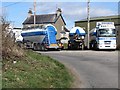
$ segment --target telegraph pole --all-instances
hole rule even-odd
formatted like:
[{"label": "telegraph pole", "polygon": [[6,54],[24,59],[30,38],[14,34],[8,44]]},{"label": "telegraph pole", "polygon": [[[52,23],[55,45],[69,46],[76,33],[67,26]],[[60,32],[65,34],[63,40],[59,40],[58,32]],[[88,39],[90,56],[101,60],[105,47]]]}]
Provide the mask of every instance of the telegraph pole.
[{"label": "telegraph pole", "polygon": [[35,29],[36,19],[36,0],[34,0],[34,27]]},{"label": "telegraph pole", "polygon": [[87,34],[88,32],[87,37],[87,48],[89,49],[90,48],[89,43],[89,36],[90,24],[90,0],[88,0],[87,7],[87,17],[88,21],[87,28]]}]

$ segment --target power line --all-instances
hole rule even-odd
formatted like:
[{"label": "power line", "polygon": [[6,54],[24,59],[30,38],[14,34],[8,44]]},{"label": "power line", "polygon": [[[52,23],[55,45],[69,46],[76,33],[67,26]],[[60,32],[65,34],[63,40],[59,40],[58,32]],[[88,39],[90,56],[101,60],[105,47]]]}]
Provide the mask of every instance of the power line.
[{"label": "power line", "polygon": [[3,8],[12,6],[20,3],[23,3],[21,2],[25,0],[20,0],[22,1],[12,3],[12,4],[7,5],[2,7]]}]

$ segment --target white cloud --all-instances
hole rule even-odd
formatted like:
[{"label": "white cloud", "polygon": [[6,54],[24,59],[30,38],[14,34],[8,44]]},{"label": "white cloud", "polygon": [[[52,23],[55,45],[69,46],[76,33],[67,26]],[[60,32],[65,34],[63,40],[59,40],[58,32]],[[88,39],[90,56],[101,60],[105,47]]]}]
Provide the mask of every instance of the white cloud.
[{"label": "white cloud", "polygon": [[[87,2],[87,0],[35,0],[38,2]],[[91,2],[119,2],[119,0],[108,0],[110,1],[106,0],[91,0]],[[18,2],[18,0],[0,0],[3,2]],[[33,2],[33,0],[24,0],[24,2]]]},{"label": "white cloud", "polygon": [[[63,16],[66,22],[68,27],[70,28],[74,26],[74,22],[76,21],[80,21],[79,20],[87,18],[87,4],[85,1],[84,3],[82,2],[77,3],[79,2],[48,2],[50,3],[46,2],[41,2],[39,3],[38,1],[37,6],[37,12],[38,14],[42,14],[55,13],[58,6],[59,7],[62,9]],[[96,6],[94,3],[94,7],[91,7],[90,10],[90,15],[91,17],[104,16],[114,15],[117,14],[117,11],[114,11],[108,8],[103,7],[99,6]]]},{"label": "white cloud", "polygon": [[[65,17],[69,18],[69,19],[75,19],[76,20],[77,19],[78,20],[78,19],[85,19],[87,17],[87,7],[76,7],[74,9],[67,8],[64,10],[64,13],[63,13],[65,15]],[[106,8],[99,8],[100,7],[92,8],[90,9],[90,15],[91,17],[96,17],[96,16],[110,16],[110,15],[116,15],[118,12],[117,11],[113,11],[114,10],[106,9]],[[70,17],[70,18],[69,17]],[[72,17],[72,18],[71,18]]]},{"label": "white cloud", "polygon": [[101,8],[98,8],[90,10],[93,12],[90,12],[91,17],[101,16],[105,16],[116,15],[117,13],[117,12],[109,9]]},{"label": "white cloud", "polygon": [[86,18],[87,14],[87,9],[85,7],[81,8],[78,7],[78,8],[72,10],[70,9],[66,9],[64,13],[63,13],[65,17],[69,19],[69,20],[74,19],[74,21],[79,19]]}]

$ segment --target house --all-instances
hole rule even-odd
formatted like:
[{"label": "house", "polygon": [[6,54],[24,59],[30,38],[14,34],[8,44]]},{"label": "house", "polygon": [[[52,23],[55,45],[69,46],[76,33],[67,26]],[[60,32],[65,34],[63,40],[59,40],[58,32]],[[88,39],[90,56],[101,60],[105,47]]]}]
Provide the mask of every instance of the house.
[{"label": "house", "polygon": [[[66,24],[63,18],[62,13],[62,11],[59,7],[58,10],[57,9],[56,13],[52,14],[36,15],[35,18],[35,26],[41,27],[42,26],[47,24],[51,24],[55,26],[57,30],[57,33],[56,38],[59,39],[62,37],[67,36],[68,39],[68,35],[64,35],[67,34],[65,33],[70,31],[68,30],[67,30],[65,26]],[[28,15],[28,16],[24,22],[23,23],[23,28],[34,27],[34,15],[33,15],[31,10],[29,10]]]}]

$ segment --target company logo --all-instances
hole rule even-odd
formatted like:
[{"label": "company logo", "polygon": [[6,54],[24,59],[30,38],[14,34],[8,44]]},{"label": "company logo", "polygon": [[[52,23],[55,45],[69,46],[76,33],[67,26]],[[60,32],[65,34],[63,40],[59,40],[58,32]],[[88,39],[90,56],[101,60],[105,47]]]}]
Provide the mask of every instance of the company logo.
[{"label": "company logo", "polygon": [[116,37],[99,37],[98,40],[116,40]]}]

